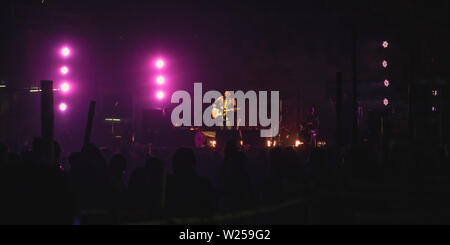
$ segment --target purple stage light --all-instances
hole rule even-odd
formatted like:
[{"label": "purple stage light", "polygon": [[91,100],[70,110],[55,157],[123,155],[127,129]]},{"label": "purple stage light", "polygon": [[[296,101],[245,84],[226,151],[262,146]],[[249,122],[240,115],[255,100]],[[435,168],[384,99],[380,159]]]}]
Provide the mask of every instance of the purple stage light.
[{"label": "purple stage light", "polygon": [[158,76],[156,79],[157,84],[159,85],[163,85],[165,82],[165,78],[162,76]]},{"label": "purple stage light", "polygon": [[384,79],[384,85],[385,87],[389,87],[390,85],[390,81],[386,79],[385,81]]},{"label": "purple stage light", "polygon": [[63,75],[64,75],[68,74],[69,70],[70,69],[66,66],[62,66],[60,69],[60,73]]},{"label": "purple stage light", "polygon": [[60,52],[63,57],[67,57],[69,56],[71,52],[69,48],[67,47],[63,47]]},{"label": "purple stage light", "polygon": [[58,107],[58,109],[62,112],[66,111],[68,107],[67,104],[63,103],[60,103]]},{"label": "purple stage light", "polygon": [[165,63],[162,59],[158,59],[155,63],[155,65],[158,69],[162,69],[164,67]]},{"label": "purple stage light", "polygon": [[67,93],[70,89],[70,84],[66,82],[63,82],[60,86],[60,88],[63,93]]},{"label": "purple stage light", "polygon": [[389,101],[386,97],[383,101],[384,106],[388,106],[389,105]]},{"label": "purple stage light", "polygon": [[163,91],[158,91],[156,94],[156,96],[158,100],[162,100],[165,96],[165,95]]},{"label": "purple stage light", "polygon": [[383,41],[382,45],[384,49],[385,48],[388,48],[389,46],[389,42],[387,41]]},{"label": "purple stage light", "polygon": [[385,60],[382,62],[382,66],[385,68],[387,68],[388,64],[389,63]]}]

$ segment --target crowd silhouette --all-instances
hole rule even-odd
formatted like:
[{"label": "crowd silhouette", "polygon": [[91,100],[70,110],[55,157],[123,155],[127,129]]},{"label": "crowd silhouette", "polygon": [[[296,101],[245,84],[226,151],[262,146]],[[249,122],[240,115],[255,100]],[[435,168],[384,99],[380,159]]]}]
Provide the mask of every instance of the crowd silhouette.
[{"label": "crowd silhouette", "polygon": [[[280,207],[243,218],[230,218],[222,223],[255,224],[330,224],[386,223],[405,222],[411,213],[416,214],[429,209],[428,205],[417,204],[418,211],[411,208],[400,218],[394,218],[390,213],[395,205],[407,206],[408,198],[393,201],[391,194],[397,186],[401,192],[427,190],[426,181],[419,178],[417,173],[423,170],[419,167],[415,168],[414,174],[399,175],[397,168],[388,168],[376,161],[367,147],[352,148],[337,159],[335,149],[327,147],[317,148],[307,145],[298,148],[288,147],[272,148],[242,147],[232,140],[225,145],[223,151],[204,149],[178,148],[167,158],[146,152],[138,147],[118,153],[90,144],[85,145],[80,152],[74,152],[65,157],[56,141],[50,159],[45,152],[45,141],[35,137],[31,149],[20,154],[9,151],[6,145],[0,145],[0,224],[124,224],[175,218],[192,217],[205,220],[218,214],[230,214],[276,206],[294,200],[306,200],[293,205]],[[402,150],[396,150],[387,159],[400,165]],[[375,193],[370,191],[371,184],[377,184],[375,198],[365,199],[364,194]],[[438,221],[421,218],[415,222],[446,223],[446,219]],[[370,214],[385,218],[380,220],[368,218]],[[407,185],[395,185],[394,182],[403,182]],[[441,205],[449,203],[445,198]],[[383,189],[383,183],[389,187]]]}]

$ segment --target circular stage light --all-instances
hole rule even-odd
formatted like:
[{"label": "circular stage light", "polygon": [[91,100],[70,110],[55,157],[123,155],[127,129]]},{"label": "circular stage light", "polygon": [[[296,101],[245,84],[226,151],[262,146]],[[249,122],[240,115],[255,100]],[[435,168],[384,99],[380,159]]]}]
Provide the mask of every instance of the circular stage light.
[{"label": "circular stage light", "polygon": [[71,52],[69,48],[67,47],[63,47],[60,52],[63,57],[67,57],[69,56]]},{"label": "circular stage light", "polygon": [[159,85],[163,85],[165,82],[165,78],[162,76],[158,76],[156,79],[157,84]]},{"label": "circular stage light", "polygon": [[60,69],[60,73],[63,75],[64,75],[68,74],[69,70],[70,69],[66,66],[62,66]]},{"label": "circular stage light", "polygon": [[163,60],[162,59],[158,59],[155,64],[158,69],[162,69],[163,68],[165,64]]},{"label": "circular stage light", "polygon": [[157,99],[162,100],[163,99],[165,95],[163,91],[158,91],[156,94]]},{"label": "circular stage light", "polygon": [[68,108],[67,104],[63,103],[60,103],[58,109],[63,112],[67,110]]},{"label": "circular stage light", "polygon": [[70,84],[66,82],[65,82],[61,84],[60,88],[63,93],[67,93],[70,89]]}]

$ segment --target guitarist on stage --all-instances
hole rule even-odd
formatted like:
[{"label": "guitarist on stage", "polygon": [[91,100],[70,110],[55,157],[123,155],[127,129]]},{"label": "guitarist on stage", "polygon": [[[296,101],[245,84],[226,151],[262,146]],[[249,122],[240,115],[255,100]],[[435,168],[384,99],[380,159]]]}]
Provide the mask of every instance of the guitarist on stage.
[{"label": "guitarist on stage", "polygon": [[[231,112],[233,113],[239,109],[237,108],[236,107],[237,103],[235,99],[235,98],[230,97],[230,92],[226,91],[224,95],[220,97],[214,102],[213,107],[212,114],[212,118],[222,118],[223,120],[223,125],[226,126],[226,122],[230,119],[228,118],[227,117],[227,112]],[[222,110],[222,113],[221,113],[219,108],[223,109]],[[234,126],[238,126],[240,125],[236,125]]]}]

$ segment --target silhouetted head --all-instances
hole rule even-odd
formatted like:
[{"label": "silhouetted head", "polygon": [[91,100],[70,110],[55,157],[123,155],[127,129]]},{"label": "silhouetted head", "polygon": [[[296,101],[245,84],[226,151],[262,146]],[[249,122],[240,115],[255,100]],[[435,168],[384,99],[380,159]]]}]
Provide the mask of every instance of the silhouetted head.
[{"label": "silhouetted head", "polygon": [[7,155],[8,149],[6,145],[2,143],[0,143],[0,167],[6,164]]},{"label": "silhouetted head", "polygon": [[17,153],[11,152],[9,152],[8,155],[8,165],[15,166],[16,166],[21,163],[20,157]]},{"label": "silhouetted head", "polygon": [[84,145],[82,149],[82,154],[85,154],[91,156],[100,156],[101,154],[100,150],[99,149],[95,144],[90,143],[85,145]]},{"label": "silhouetted head", "polygon": [[83,163],[82,158],[82,154],[79,152],[72,152],[69,157],[69,161],[70,167],[72,171],[76,171],[82,168],[81,164]]},{"label": "silhouetted head", "polygon": [[270,174],[273,176],[278,176],[282,175],[282,171],[285,159],[281,148],[272,148],[270,151],[269,155],[270,169]]},{"label": "silhouetted head", "polygon": [[6,154],[6,153],[8,150],[8,148],[5,144],[1,143],[0,144],[0,154]]},{"label": "silhouetted head", "polygon": [[234,173],[241,173],[245,171],[245,163],[246,157],[244,153],[240,152],[236,152],[232,155],[231,160],[231,171]]},{"label": "silhouetted head", "polygon": [[191,175],[195,175],[195,171],[196,159],[193,151],[189,148],[180,148],[174,153],[173,160],[173,166],[174,174],[177,175],[185,175],[183,176]]},{"label": "silhouetted head", "polygon": [[233,139],[231,140],[229,140],[226,144],[224,152],[225,158],[225,159],[229,159],[235,152],[238,152],[237,141]]},{"label": "silhouetted head", "polygon": [[161,172],[164,166],[164,162],[160,159],[155,157],[151,157],[146,160],[146,162],[145,167],[153,173],[157,173]]},{"label": "silhouetted head", "polygon": [[104,158],[108,161],[110,161],[113,155],[113,153],[109,148],[105,147],[101,147],[100,150],[101,153]]},{"label": "silhouetted head", "polygon": [[36,137],[35,139],[34,137],[32,144],[32,148],[33,162],[36,163],[41,164],[45,163],[48,164],[52,164],[48,161],[50,161],[49,157],[54,157],[53,158],[53,161],[57,162],[59,160],[62,151],[58,142],[57,141],[53,141],[53,151],[52,156],[50,156],[50,151],[49,151],[51,144],[52,143],[40,137]]},{"label": "silhouetted head", "polygon": [[118,175],[122,175],[126,169],[127,164],[127,160],[126,159],[123,155],[119,154],[114,154],[116,155],[113,155],[110,161],[110,170],[114,173]]},{"label": "silhouetted head", "polygon": [[26,165],[31,165],[33,162],[33,155],[31,151],[25,151],[23,152],[22,152],[21,156],[22,162]]},{"label": "silhouetted head", "polygon": [[269,153],[269,161],[272,163],[277,163],[281,161],[282,159],[282,152],[281,148],[272,148]]},{"label": "silhouetted head", "polygon": [[44,148],[44,144],[42,138],[40,137],[35,137],[32,142],[32,149],[33,155],[38,156],[40,156],[43,152]]},{"label": "silhouetted head", "polygon": [[62,152],[62,150],[59,143],[56,141],[54,141],[54,154],[55,160],[59,160],[61,156]]}]

